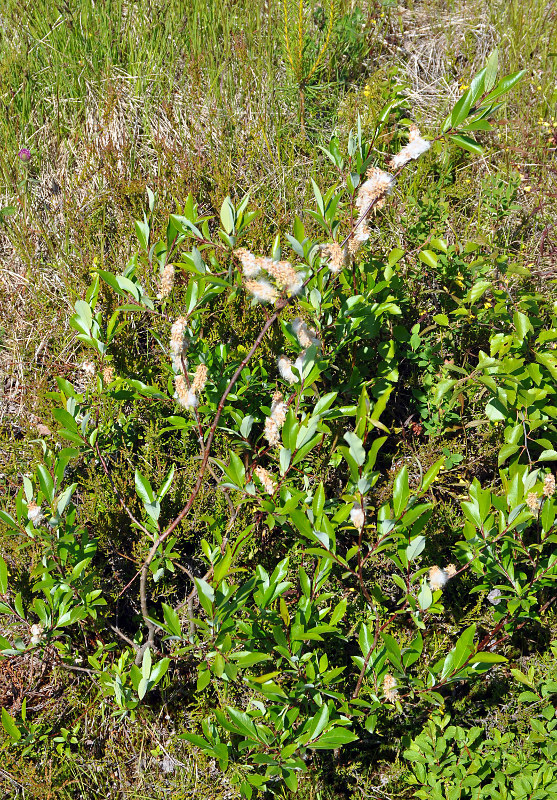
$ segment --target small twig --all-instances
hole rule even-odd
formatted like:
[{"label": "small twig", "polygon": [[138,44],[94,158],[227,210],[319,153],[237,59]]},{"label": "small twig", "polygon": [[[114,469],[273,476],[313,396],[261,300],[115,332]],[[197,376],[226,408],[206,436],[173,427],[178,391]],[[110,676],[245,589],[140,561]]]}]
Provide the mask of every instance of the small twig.
[{"label": "small twig", "polygon": [[128,636],[121,631],[118,627],[114,625],[109,623],[109,628],[117,634],[120,638],[126,642],[136,650],[136,653],[139,649],[139,645],[128,637]]}]

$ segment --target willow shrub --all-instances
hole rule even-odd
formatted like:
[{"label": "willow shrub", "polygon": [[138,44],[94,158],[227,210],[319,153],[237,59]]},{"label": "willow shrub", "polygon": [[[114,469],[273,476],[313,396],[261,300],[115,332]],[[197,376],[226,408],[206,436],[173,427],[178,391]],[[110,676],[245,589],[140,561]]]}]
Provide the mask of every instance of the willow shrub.
[{"label": "willow shrub", "polygon": [[[553,480],[516,458],[499,495],[483,489],[476,480],[463,507],[467,523],[451,564],[427,563],[425,528],[433,510],[430,488],[443,466],[443,457],[411,482],[406,465],[398,472],[389,497],[378,504],[373,490],[382,475],[376,464],[389,429],[381,420],[398,377],[393,329],[401,319],[400,249],[383,260],[363,258],[370,214],[386,203],[399,173],[428,150],[437,155],[451,142],[477,154],[482,150],[471,134],[487,130],[499,98],[521,78],[519,73],[496,82],[497,60],[494,54],[459,101],[432,144],[411,127],[408,144],[390,160],[391,174],[375,165],[375,152],[358,131],[350,136],[347,154],[334,141],[326,153],[339,172],[339,183],[322,193],[314,182],[316,209],[310,213],[323,239],[311,241],[298,218],[284,248],[277,237],[267,256],[256,256],[242,245],[255,214],[246,198],[237,205],[225,198],[218,223],[201,215],[191,196],[180,214],[170,216],[163,240],[151,241],[155,195],[149,191],[149,212],[135,225],[141,248],[121,274],[98,270],[85,298],[76,302],[71,324],[94,360],[83,365],[90,384],[83,390],[58,376],[55,415],[61,447],[48,450],[17,495],[14,513],[0,513],[9,533],[39,551],[26,596],[10,592],[6,562],[0,559],[0,612],[15,633],[0,640],[4,660],[47,648],[68,667],[86,658],[90,677],[102,690],[102,701],[116,717],[136,715],[138,706],[161,681],[178,682],[182,665],[196,665],[198,690],[211,710],[200,731],[182,736],[228,769],[244,795],[295,789],[313,751],[342,748],[383,723],[382,709],[442,704],[444,689],[457,681],[473,680],[506,658],[494,651],[501,640],[540,612],[545,591],[555,577]],[[104,474],[140,542],[142,556],[135,579],[116,590],[141,612],[116,625],[115,603],[102,595],[95,535],[79,516],[85,470]],[[178,514],[168,519],[167,502],[176,480],[174,464],[156,486],[139,466],[135,470],[136,498],[123,496],[115,466],[119,448],[106,402],[113,417],[145,405],[170,453],[182,441],[199,448],[198,472]],[[443,589],[465,571],[473,575],[477,590],[495,592],[491,629],[478,636],[474,624],[464,629],[441,659],[424,646],[424,634],[444,612]],[[215,304],[234,301],[244,292],[265,309],[265,320],[244,352],[209,338]],[[201,490],[211,479],[229,498],[230,518],[207,521],[199,553],[184,565],[180,549],[181,523],[195,514]],[[129,326],[142,331],[164,357],[149,383],[116,371],[114,355],[125,346]],[[267,570],[241,555],[262,524],[292,552]],[[24,716],[15,720],[3,709],[1,719],[15,747],[32,748],[37,728]],[[178,271],[188,277],[179,318],[170,319],[167,310]],[[276,364],[259,356],[270,332],[282,344]],[[437,387],[438,402],[450,402],[450,379]],[[157,289],[149,294],[139,275],[156,276]],[[103,645],[94,632],[102,627],[111,642]],[[496,393],[496,375],[485,382]],[[84,643],[97,640],[95,653]]]}]

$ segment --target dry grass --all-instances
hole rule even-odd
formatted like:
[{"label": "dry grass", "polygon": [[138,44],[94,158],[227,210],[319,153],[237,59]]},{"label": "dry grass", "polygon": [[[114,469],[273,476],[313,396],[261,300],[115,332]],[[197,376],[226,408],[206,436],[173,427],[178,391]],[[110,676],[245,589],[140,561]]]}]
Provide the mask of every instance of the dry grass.
[{"label": "dry grass", "polygon": [[414,4],[412,8],[401,11],[401,19],[404,30],[403,43],[394,55],[409,85],[408,98],[416,116],[427,125],[437,128],[441,117],[456,101],[462,92],[461,86],[467,76],[474,74],[482,67],[490,53],[498,43],[499,34],[484,3],[474,1],[453,3],[439,2]]}]

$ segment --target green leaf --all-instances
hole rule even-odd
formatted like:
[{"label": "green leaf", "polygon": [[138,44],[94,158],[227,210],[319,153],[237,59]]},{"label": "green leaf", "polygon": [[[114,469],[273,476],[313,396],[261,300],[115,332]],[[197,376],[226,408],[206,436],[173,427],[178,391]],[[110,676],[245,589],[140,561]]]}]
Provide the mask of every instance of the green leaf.
[{"label": "green leaf", "polygon": [[149,226],[146,222],[140,222],[139,220],[135,220],[135,230],[141,247],[148,252],[150,231]]},{"label": "green leaf", "polygon": [[363,447],[361,439],[352,432],[348,432],[344,434],[344,439],[348,442],[350,454],[358,466],[362,466],[365,461],[365,451]]},{"label": "green leaf", "polygon": [[321,481],[315,492],[312,503],[312,510],[315,518],[321,517],[325,503],[325,494],[323,484]]},{"label": "green leaf", "polygon": [[402,657],[404,665],[407,668],[417,661],[420,657],[423,651],[423,637],[418,629],[416,636],[410,643],[409,647],[405,649]]},{"label": "green leaf", "polygon": [[495,89],[484,99],[483,103],[486,104],[506,93],[518,83],[526,73],[526,70],[521,70],[505,77],[500,81]]},{"label": "green leaf", "polygon": [[173,226],[182,233],[187,234],[192,233],[197,239],[202,239],[203,235],[199,229],[191,220],[186,217],[171,214],[169,219]]},{"label": "green leaf", "polygon": [[7,593],[8,581],[8,574],[7,565],[4,559],[0,555],[0,595],[4,595]]},{"label": "green leaf", "polygon": [[167,417],[165,421],[169,423],[172,427],[180,429],[185,429],[191,426],[191,420],[185,418],[180,416],[174,416]]},{"label": "green leaf", "polygon": [[240,427],[240,435],[246,439],[249,437],[254,421],[254,417],[248,414],[242,421]]},{"label": "green leaf", "polygon": [[187,741],[204,750],[212,750],[212,745],[206,740],[201,736],[189,733],[182,733],[178,734],[178,738]]},{"label": "green leaf", "polygon": [[234,210],[231,199],[227,196],[224,200],[221,207],[220,214],[221,223],[222,223],[224,231],[229,235],[233,234],[234,230],[234,221],[235,217]]},{"label": "green leaf", "polygon": [[149,687],[149,681],[147,677],[142,677],[139,683],[137,690],[138,695],[140,700],[142,700],[147,692]]},{"label": "green leaf", "polygon": [[4,728],[14,743],[15,742],[21,740],[21,733],[15,723],[15,721],[3,706],[1,710],[2,722]]},{"label": "green leaf", "polygon": [[522,341],[527,335],[529,333],[533,331],[532,325],[529,319],[526,315],[521,312],[516,311],[513,315],[513,323],[519,336]]},{"label": "green leaf", "polygon": [[226,710],[232,721],[238,730],[249,738],[260,740],[254,722],[249,715],[234,708],[227,705]]},{"label": "green leaf", "polygon": [[394,667],[402,672],[403,670],[400,647],[396,639],[392,636],[383,632],[381,636],[385,644],[389,660]]},{"label": "green leaf", "polygon": [[539,457],[537,461],[550,461],[557,460],[557,451],[552,449],[548,449],[543,451]]},{"label": "green leaf", "polygon": [[245,465],[235,452],[231,451],[230,456],[230,461],[228,467],[225,469],[228,476],[237,487],[243,487],[245,483]]},{"label": "green leaf", "polygon": [[518,669],[511,669],[510,671],[514,678],[525,685],[531,688],[535,688],[535,684],[531,681],[532,680]]},{"label": "green leaf", "polygon": [[141,500],[146,504],[153,504],[156,499],[151,486],[149,480],[140,473],[137,468],[135,471],[135,484],[137,493]]},{"label": "green leaf", "polygon": [[166,604],[162,602],[162,608],[165,622],[168,629],[173,636],[180,637],[182,636],[181,626],[179,617],[175,610]]},{"label": "green leaf", "polygon": [[105,353],[106,347],[99,339],[82,334],[78,334],[76,338],[83,342],[93,349],[100,353],[101,355]]},{"label": "green leaf", "polygon": [[458,381],[455,379],[443,379],[437,383],[436,387],[434,392],[433,401],[437,406],[441,401],[445,394],[451,390]]},{"label": "green leaf", "polygon": [[491,652],[477,652],[471,659],[471,664],[480,663],[502,663],[507,661],[508,659],[498,654]]},{"label": "green leaf", "polygon": [[168,396],[163,393],[155,386],[148,385],[136,379],[127,379],[127,384],[141,395],[150,398],[154,398],[168,400]]},{"label": "green leaf", "polygon": [[19,530],[18,526],[16,522],[11,515],[4,511],[0,509],[0,520],[6,524],[7,526],[13,530]]},{"label": "green leaf", "polygon": [[312,416],[321,416],[326,415],[325,412],[329,410],[337,396],[338,392],[330,392],[320,398],[313,409]]},{"label": "green leaf", "polygon": [[[247,780],[240,783],[240,788],[241,796],[246,798],[246,800],[251,800],[253,793],[253,788]],[[256,776],[253,775],[248,777],[253,781]]]},{"label": "green leaf", "polygon": [[511,456],[518,451],[520,445],[512,444],[505,444],[500,448],[498,456],[498,466],[500,466]]},{"label": "green leaf", "polygon": [[92,312],[89,304],[82,300],[77,300],[74,307],[75,307],[78,318],[82,321],[82,327],[83,333],[90,333],[92,326]]},{"label": "green leaf", "polygon": [[150,676],[150,684],[153,686],[160,682],[166,673],[169,667],[170,663],[170,658],[164,658],[157,662],[152,669]]},{"label": "green leaf", "polygon": [[343,598],[335,607],[332,613],[330,618],[330,622],[331,626],[336,626],[339,621],[343,618],[346,612],[347,608],[347,599]]},{"label": "green leaf", "polygon": [[97,270],[99,276],[120,295],[126,297],[130,292],[136,300],[139,300],[139,291],[137,286],[130,280],[122,276],[116,276],[109,272],[102,270]]},{"label": "green leaf", "polygon": [[534,356],[537,362],[543,365],[550,373],[553,379],[557,381],[557,359],[553,353],[547,352],[542,352],[535,350],[534,352]]},{"label": "green leaf", "polygon": [[395,516],[399,518],[406,507],[409,495],[409,485],[408,470],[405,464],[396,477],[393,488],[393,503]]},{"label": "green leaf", "polygon": [[466,661],[472,650],[473,646],[473,641],[476,629],[476,624],[474,623],[467,627],[457,641],[455,646],[451,652],[453,652],[452,671],[456,673]]},{"label": "green leaf", "polygon": [[501,421],[505,420],[507,416],[506,411],[504,407],[498,399],[492,399],[486,406],[485,413],[489,420],[493,422],[497,421]]},{"label": "green leaf", "polygon": [[310,741],[317,738],[323,731],[329,720],[329,708],[326,702],[312,718],[306,741]]},{"label": "green leaf", "polygon": [[58,408],[53,410],[53,417],[61,424],[67,429],[75,433],[76,433],[78,429],[76,420],[66,409]]},{"label": "green leaf", "polygon": [[493,127],[488,121],[483,119],[479,119],[468,124],[462,127],[461,130],[463,132],[471,132],[480,130],[485,131],[489,131],[493,129]]},{"label": "green leaf", "polygon": [[296,773],[294,770],[282,769],[282,777],[287,788],[292,792],[296,792],[298,788],[298,778]]},{"label": "green leaf", "polygon": [[151,671],[151,667],[152,661],[150,648],[148,647],[144,652],[142,662],[142,667],[141,669],[143,677],[147,679],[150,677]]},{"label": "green leaf", "polygon": [[426,540],[425,536],[421,535],[414,538],[406,548],[406,555],[409,563],[416,558],[421,554],[425,547]]},{"label": "green leaf", "polygon": [[212,606],[214,601],[214,590],[204,579],[198,578],[200,579],[195,578],[194,580],[201,605],[209,617],[212,618],[213,614],[213,610]]},{"label": "green leaf", "polygon": [[449,137],[453,142],[462,148],[476,155],[482,155],[484,151],[483,150],[482,146],[477,143],[474,139],[468,136],[461,134],[454,134]]},{"label": "green leaf", "polygon": [[337,726],[323,734],[318,740],[307,745],[308,749],[336,749],[346,744],[356,741],[358,738],[355,734],[346,728]]},{"label": "green leaf", "polygon": [[211,672],[207,669],[200,669],[198,673],[197,683],[196,690],[198,692],[203,691],[211,681]]},{"label": "green leaf", "polygon": [[232,550],[228,544],[224,554],[217,564],[214,565],[214,582],[217,587],[228,574],[232,560]]},{"label": "green leaf", "polygon": [[552,500],[548,499],[544,501],[541,516],[542,526],[544,533],[548,532],[552,526],[555,520],[556,512],[556,505]]},{"label": "green leaf", "polygon": [[388,256],[388,266],[392,267],[401,259],[405,251],[399,248],[395,248],[391,250]]},{"label": "green leaf", "polygon": [[280,451],[279,458],[279,466],[281,477],[285,474],[290,464],[291,456],[291,450],[284,447],[282,447]]},{"label": "green leaf", "polygon": [[427,610],[431,605],[433,598],[431,590],[427,582],[424,582],[417,597],[419,608],[423,610]]},{"label": "green leaf", "polygon": [[490,55],[486,63],[486,72],[484,82],[484,91],[490,92],[495,84],[498,68],[498,50],[496,47]]},{"label": "green leaf", "polygon": [[316,203],[322,217],[324,216],[325,212],[325,208],[322,196],[320,190],[315,181],[311,177],[311,182]]},{"label": "green leaf", "polygon": [[448,250],[448,244],[446,240],[438,237],[436,237],[430,240],[430,245],[436,249],[446,254],[447,254]]},{"label": "green leaf", "polygon": [[487,290],[491,288],[491,283],[484,279],[480,279],[472,286],[468,293],[466,298],[468,302],[473,303],[477,301]]},{"label": "green leaf", "polygon": [[485,67],[477,73],[473,78],[471,82],[470,87],[467,93],[467,100],[468,108],[471,109],[479,98],[484,92],[485,79],[487,68]]},{"label": "green leaf", "polygon": [[485,68],[478,72],[474,77],[468,90],[461,97],[455,106],[450,117],[450,127],[454,128],[458,128],[461,124],[469,115],[471,109],[475,101],[482,93],[486,70]]},{"label": "green leaf", "polygon": [[290,514],[291,519],[294,523],[302,535],[315,542],[315,536],[311,525],[306,515],[302,509],[298,508],[293,508]]},{"label": "green leaf", "polygon": [[437,267],[438,262],[438,258],[437,254],[430,250],[422,250],[419,254],[419,258],[422,262],[428,266],[433,268]]},{"label": "green leaf", "polygon": [[367,656],[371,648],[373,641],[373,637],[370,632],[369,627],[363,622],[360,627],[359,636],[359,643],[362,654],[365,658]]},{"label": "green leaf", "polygon": [[171,487],[173,481],[175,469],[174,465],[172,465],[169,470],[165,479],[160,489],[158,494],[158,498],[159,502],[164,498]]},{"label": "green leaf", "polygon": [[245,650],[241,651],[238,651],[230,655],[231,660],[233,660],[237,662],[239,666],[243,668],[252,666],[265,661],[272,660],[273,656],[267,653],[255,652]]},{"label": "green leaf", "polygon": [[60,437],[69,441],[79,444],[83,444],[84,440],[81,436],[65,429],[59,429],[58,433]]},{"label": "green leaf", "polygon": [[54,484],[50,474],[44,465],[38,464],[37,470],[40,487],[48,501],[51,504],[54,498]]},{"label": "green leaf", "polygon": [[534,692],[530,692],[526,691],[527,692],[521,692],[518,697],[519,702],[536,702],[540,699],[539,695]]},{"label": "green leaf", "polygon": [[436,478],[444,464],[446,458],[443,456],[428,469],[423,479],[422,484],[420,489],[420,493],[425,493],[429,488]]},{"label": "green leaf", "polygon": [[222,772],[225,772],[227,768],[229,759],[228,746],[225,744],[220,742],[213,745],[213,752],[219,762],[219,766]]},{"label": "green leaf", "polygon": [[116,276],[116,281],[122,293],[130,293],[138,302],[141,298],[141,291],[139,285],[134,282],[125,276]]}]

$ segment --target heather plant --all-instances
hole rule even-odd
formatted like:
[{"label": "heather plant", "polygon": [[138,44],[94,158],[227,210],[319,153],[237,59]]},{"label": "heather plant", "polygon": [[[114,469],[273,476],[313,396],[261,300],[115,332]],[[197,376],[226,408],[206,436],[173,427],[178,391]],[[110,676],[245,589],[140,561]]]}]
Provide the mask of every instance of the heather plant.
[{"label": "heather plant", "polygon": [[[135,227],[140,248],[121,273],[97,267],[84,297],[76,302],[71,326],[88,352],[80,385],[59,375],[51,395],[60,446],[42,445],[42,459],[17,493],[14,512],[0,512],[9,533],[34,555],[29,587],[14,593],[6,561],[0,558],[0,611],[14,630],[0,645],[5,660],[36,649],[68,668],[84,669],[98,690],[97,702],[116,719],[135,718],[159,690],[176,686],[190,669],[206,713],[200,729],[179,734],[220,765],[245,797],[296,789],[315,752],[349,746],[361,736],[380,732],[387,711],[402,713],[424,704],[443,705],[447,689],[482,676],[507,658],[498,651],[509,637],[540,618],[551,602],[556,572],[554,478],[542,465],[554,457],[552,411],[540,402],[552,393],[553,361],[544,344],[557,336],[545,302],[537,297],[509,298],[504,259],[489,260],[466,245],[432,237],[418,250],[429,280],[463,284],[440,299],[433,329],[422,330],[403,275],[404,249],[378,254],[368,246],[400,178],[425,158],[444,159],[454,146],[477,155],[483,151],[474,134],[487,131],[501,99],[523,76],[519,72],[497,81],[496,52],[461,97],[434,138],[425,138],[413,123],[399,152],[379,155],[357,127],[344,149],[335,137],[324,151],[339,179],[325,190],[312,180],[315,207],[282,239],[278,234],[260,256],[248,244],[255,217],[248,194],[237,202],[226,196],[216,221],[190,195],[159,233],[156,192],[147,189],[148,207]],[[395,398],[405,391],[433,431],[448,427],[459,399],[505,428],[500,486],[485,488],[475,479],[461,505],[465,521],[462,536],[445,559],[435,558],[426,533],[435,508],[433,486],[441,471],[459,463],[450,453],[414,469],[396,466],[390,486],[383,479],[391,465]],[[80,518],[87,482],[100,473],[129,523],[135,575],[115,588],[104,581],[98,540]],[[466,625],[440,654],[428,645],[428,630],[445,612],[452,585],[465,580],[491,601],[490,626]],[[491,356],[481,352],[473,370],[454,362],[472,310],[485,295],[494,298],[487,313]],[[125,420],[131,414],[161,442],[168,456],[161,476],[153,469]],[[214,311],[242,303],[250,337],[246,346],[213,325]],[[3,708],[2,723],[13,744],[27,753],[42,735],[23,712],[17,720]],[[78,730],[65,727],[57,738],[60,753],[71,752]],[[132,336],[140,341],[141,361],[127,370],[125,355]],[[198,551],[185,551],[181,538],[189,522],[196,527]],[[118,469],[123,462],[132,465],[135,495],[129,493]],[[225,512],[214,498],[210,512],[198,510],[206,492],[226,498]],[[185,473],[181,451],[195,452],[196,473]],[[398,388],[410,370],[416,384]],[[256,546],[260,563],[254,567],[249,553]],[[278,541],[289,555],[275,559]],[[168,313],[175,296],[181,313]],[[110,535],[120,544],[116,525]]]}]

